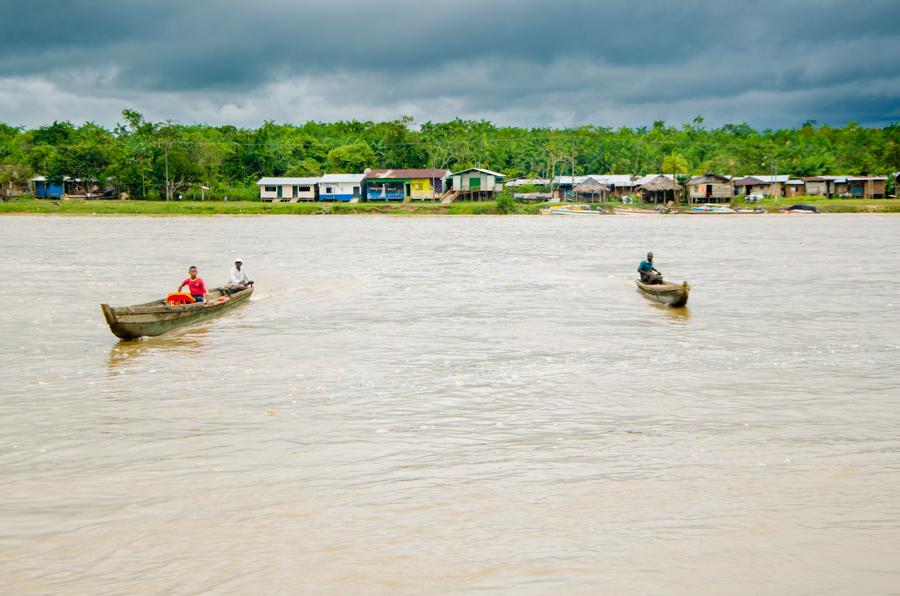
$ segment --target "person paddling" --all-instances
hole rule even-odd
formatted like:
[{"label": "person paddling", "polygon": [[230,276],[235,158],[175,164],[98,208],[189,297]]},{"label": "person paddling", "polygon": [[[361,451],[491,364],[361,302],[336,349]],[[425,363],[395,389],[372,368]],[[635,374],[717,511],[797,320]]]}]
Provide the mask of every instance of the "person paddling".
[{"label": "person paddling", "polygon": [[653,263],[653,252],[648,252],[646,260],[641,262],[638,269],[642,282],[653,285],[663,283],[663,279],[662,275],[655,267]]},{"label": "person paddling", "polygon": [[243,261],[241,257],[234,260],[234,266],[230,271],[227,283],[228,286],[237,287],[242,289],[253,286],[254,282],[250,278],[243,266]]},{"label": "person paddling", "polygon": [[207,296],[207,289],[205,283],[198,275],[197,267],[192,265],[189,269],[189,277],[182,282],[176,291],[180,293],[183,287],[187,286],[189,291],[195,302],[200,303],[204,302]]}]

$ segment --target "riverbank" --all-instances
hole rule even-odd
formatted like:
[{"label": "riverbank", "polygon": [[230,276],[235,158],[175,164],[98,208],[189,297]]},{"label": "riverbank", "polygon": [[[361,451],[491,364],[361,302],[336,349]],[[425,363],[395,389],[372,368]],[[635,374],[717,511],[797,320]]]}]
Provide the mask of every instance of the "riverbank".
[{"label": "riverbank", "polygon": [[[256,201],[200,201],[96,200],[74,199],[56,200],[18,199],[0,203],[0,214],[96,215],[150,215],[167,216],[190,215],[317,215],[378,214],[402,216],[419,215],[489,215],[498,214],[496,202],[458,203],[447,205],[432,203],[412,203],[408,204],[392,203],[276,203]],[[539,206],[521,205],[523,213],[538,213]]]},{"label": "riverbank", "polygon": [[[447,205],[436,203],[275,203],[256,201],[200,201],[96,200],[75,199],[53,200],[23,198],[0,202],[0,214],[97,215],[156,215],[161,216],[200,215],[320,215],[369,214],[403,216],[426,215],[496,215],[509,212],[498,209],[497,202],[462,202]],[[764,200],[760,205],[771,213],[796,203],[816,205],[823,213],[900,213],[900,199],[830,199],[811,197],[800,197],[793,199]],[[536,215],[544,204],[515,204],[516,214]],[[620,204],[614,204],[618,208],[628,208]]]}]

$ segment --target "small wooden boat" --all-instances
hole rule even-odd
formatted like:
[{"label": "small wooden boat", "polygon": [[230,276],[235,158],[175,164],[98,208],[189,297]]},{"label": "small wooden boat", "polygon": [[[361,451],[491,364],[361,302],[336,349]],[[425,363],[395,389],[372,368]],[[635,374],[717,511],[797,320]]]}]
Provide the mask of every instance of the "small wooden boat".
[{"label": "small wooden boat", "polygon": [[209,291],[209,298],[207,302],[172,306],[164,298],[143,304],[125,307],[111,307],[105,303],[101,305],[102,312],[113,334],[122,339],[134,339],[146,336],[159,336],[175,328],[214,317],[247,300],[253,294],[253,286],[242,290],[233,291],[223,288],[217,288]]},{"label": "small wooden boat", "polygon": [[603,214],[604,211],[591,209],[590,205],[569,205],[565,206],[552,206],[540,210],[541,215],[555,215],[578,216],[595,216]]},{"label": "small wooden boat", "polygon": [[613,211],[615,215],[659,215],[663,213],[662,211],[656,210],[636,208],[620,208],[616,207]]},{"label": "small wooden boat", "polygon": [[681,284],[666,282],[659,284],[646,284],[637,279],[636,283],[638,288],[646,297],[657,302],[673,307],[682,307],[686,305],[689,297],[690,287],[686,281]]},{"label": "small wooden boat", "polygon": [[691,207],[691,213],[712,214],[716,214],[735,213],[735,210],[726,205],[718,204],[704,204],[702,205]]}]

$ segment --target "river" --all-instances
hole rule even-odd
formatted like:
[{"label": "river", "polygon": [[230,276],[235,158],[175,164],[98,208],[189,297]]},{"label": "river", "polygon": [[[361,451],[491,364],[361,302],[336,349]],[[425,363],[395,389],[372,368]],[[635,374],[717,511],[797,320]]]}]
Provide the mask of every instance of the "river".
[{"label": "river", "polygon": [[[900,308],[895,261],[900,251],[900,216],[756,216],[589,217],[585,218],[495,217],[456,218],[316,217],[122,218],[0,217],[0,247],[5,273],[0,294],[0,583],[9,593],[645,593],[794,594],[896,593],[900,581]],[[252,299],[221,318],[150,340],[120,343],[107,329],[98,305],[145,302],[175,289],[192,263],[211,286],[223,281],[235,256],[242,256],[258,287]],[[656,306],[634,290],[635,267],[648,249],[667,278],[692,283],[691,303],[683,312]]]}]

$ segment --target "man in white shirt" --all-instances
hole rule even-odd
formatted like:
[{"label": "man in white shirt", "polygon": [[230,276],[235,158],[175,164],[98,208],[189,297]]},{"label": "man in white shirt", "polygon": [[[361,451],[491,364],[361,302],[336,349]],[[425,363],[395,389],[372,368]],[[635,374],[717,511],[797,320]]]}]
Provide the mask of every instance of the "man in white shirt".
[{"label": "man in white shirt", "polygon": [[250,279],[245,269],[243,269],[243,260],[240,258],[236,258],[234,263],[234,267],[230,271],[227,284],[229,286],[238,286],[242,289],[253,285],[254,282]]}]

